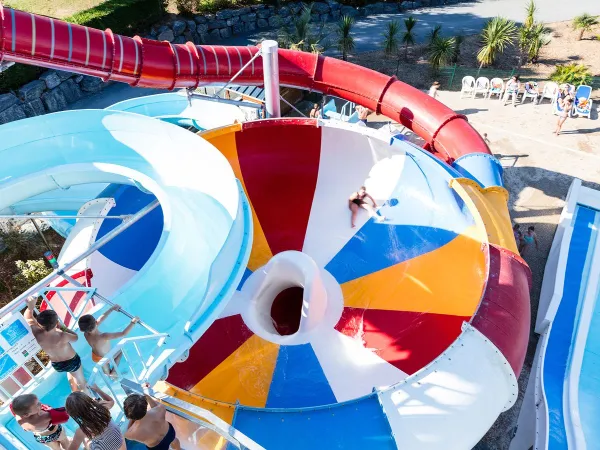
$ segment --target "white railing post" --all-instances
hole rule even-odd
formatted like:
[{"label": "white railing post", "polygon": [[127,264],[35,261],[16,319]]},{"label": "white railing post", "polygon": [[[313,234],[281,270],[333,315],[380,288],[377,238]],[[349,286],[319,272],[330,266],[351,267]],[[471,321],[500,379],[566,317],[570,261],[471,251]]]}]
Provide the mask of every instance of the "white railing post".
[{"label": "white railing post", "polygon": [[278,50],[278,42],[271,40],[262,41],[261,47],[261,51],[263,62],[264,83],[265,93],[265,104],[268,118],[277,118],[281,117],[280,104],[279,79]]}]

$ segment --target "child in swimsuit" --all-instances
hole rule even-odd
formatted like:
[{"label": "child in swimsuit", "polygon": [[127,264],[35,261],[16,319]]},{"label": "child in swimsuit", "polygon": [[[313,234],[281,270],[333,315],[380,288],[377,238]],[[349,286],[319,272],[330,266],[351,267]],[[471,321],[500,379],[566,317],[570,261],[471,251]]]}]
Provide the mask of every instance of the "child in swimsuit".
[{"label": "child in swimsuit", "polygon": [[568,117],[573,104],[573,98],[569,95],[565,95],[564,99],[558,98],[557,101],[562,109],[560,113],[559,118],[557,123],[557,127],[555,131],[555,135],[558,136],[564,123]]},{"label": "child in swimsuit", "polygon": [[85,388],[86,384],[80,358],[73,348],[72,343],[77,341],[78,336],[59,322],[59,318],[55,311],[48,309],[34,317],[36,301],[36,297],[30,297],[27,301],[27,309],[24,314],[24,317],[30,326],[33,334],[40,346],[50,358],[52,367],[58,372],[66,372],[73,391]]},{"label": "child in swimsuit", "polygon": [[530,226],[527,231],[523,236],[522,244],[520,250],[521,255],[524,255],[533,244],[535,244],[535,248],[539,250],[539,245],[536,234],[534,230],[534,226]]},{"label": "child in swimsuit", "polygon": [[100,398],[93,399],[82,392],[77,392],[70,394],[66,401],[66,408],[69,414],[79,426],[74,435],[68,450],[78,450],[85,441],[85,448],[89,450],[126,450],[126,442],[120,429],[111,419],[110,409],[114,406],[114,400],[96,385],[91,385],[88,389]]},{"label": "child in swimsuit", "polygon": [[[139,318],[135,316],[123,331],[110,333],[102,332],[98,328],[103,322],[112,312],[120,309],[120,305],[114,305],[110,308],[96,320],[92,315],[84,315],[80,317],[78,323],[80,328],[84,333],[85,339],[92,348],[92,360],[96,363],[100,361],[111,349],[110,341],[123,338],[131,332],[135,324],[139,322]],[[103,371],[110,376],[114,376],[115,372],[115,368],[106,363],[103,367]],[[117,367],[122,357],[122,353],[118,352],[114,359]]]},{"label": "child in swimsuit", "polygon": [[142,443],[150,450],[168,450],[172,448],[176,450],[181,450],[180,443],[176,436],[176,432],[172,424],[166,420],[166,409],[163,405],[158,403],[149,395],[131,394],[125,400],[123,404],[125,415],[130,421],[125,437]]},{"label": "child in swimsuit", "polygon": [[10,405],[11,412],[16,416],[17,423],[26,431],[33,432],[35,440],[39,443],[55,450],[65,450],[69,447],[70,442],[63,429],[61,424],[67,422],[69,417],[64,408],[60,408],[54,409],[40,403],[38,397],[33,394],[24,394],[26,395],[17,396]]},{"label": "child in swimsuit", "polygon": [[[357,227],[355,223],[359,208],[365,209],[369,213],[370,217],[374,217],[379,222],[386,220],[385,216],[379,215],[375,209],[377,206],[376,202],[366,191],[365,186],[361,186],[359,191],[353,193],[349,198],[349,208],[351,211],[351,227],[353,228]],[[373,204],[373,206],[367,203],[365,199],[369,199]]]},{"label": "child in swimsuit", "polygon": [[518,224],[514,224],[513,228],[513,232],[516,244],[517,244],[517,248],[520,249],[522,244],[522,238],[523,234],[520,230],[520,225]]}]

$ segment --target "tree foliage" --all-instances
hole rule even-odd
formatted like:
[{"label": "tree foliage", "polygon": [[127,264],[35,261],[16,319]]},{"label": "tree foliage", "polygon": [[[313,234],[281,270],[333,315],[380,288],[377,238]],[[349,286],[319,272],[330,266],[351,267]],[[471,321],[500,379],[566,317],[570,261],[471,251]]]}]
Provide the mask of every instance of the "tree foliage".
[{"label": "tree foliage", "polygon": [[497,56],[505,50],[508,46],[513,45],[516,35],[516,26],[514,22],[502,17],[496,17],[488,20],[481,33],[481,47],[477,55],[477,60],[480,62],[481,66],[493,64]]},{"label": "tree foliage", "polygon": [[440,66],[447,65],[452,61],[456,51],[456,37],[451,37],[447,38],[439,37],[430,43],[428,53],[429,61],[434,71],[438,70]]},{"label": "tree foliage", "polygon": [[557,65],[553,73],[551,74],[550,79],[558,83],[568,83],[576,86],[582,84],[590,85],[592,81],[592,74],[586,66],[582,64],[571,63],[567,65]]},{"label": "tree foliage", "polygon": [[518,31],[518,44],[520,53],[519,58],[519,65],[521,65],[526,61],[537,62],[541,48],[550,43],[550,30],[542,23],[535,22],[535,13],[537,9],[534,0],[530,0],[526,8],[526,18],[523,25]]},{"label": "tree foliage", "polygon": [[282,28],[279,40],[279,45],[284,48],[288,48],[294,50],[316,53],[321,53],[327,49],[328,44],[324,30],[324,23],[320,23],[317,28],[313,27],[311,22],[312,4],[308,5],[303,5],[301,13],[295,18],[290,27]]},{"label": "tree foliage", "polygon": [[598,16],[593,16],[586,13],[578,16],[573,19],[573,28],[580,31],[578,38],[578,40],[582,40],[585,32],[591,31],[594,26],[598,24]]},{"label": "tree foliage", "polygon": [[405,47],[405,60],[408,60],[408,45],[415,45],[415,36],[414,29],[417,23],[417,19],[411,16],[405,19],[404,18],[404,23],[405,29],[402,34],[401,40]]},{"label": "tree foliage", "polygon": [[347,54],[354,50],[355,46],[354,39],[351,34],[352,28],[354,24],[354,20],[352,16],[343,15],[337,25],[337,44],[338,50],[342,52],[342,58],[345,62],[347,59]]},{"label": "tree foliage", "polygon": [[431,46],[437,38],[438,39],[441,35],[442,25],[438,24],[432,28],[428,34],[429,47],[430,46]]},{"label": "tree foliage", "polygon": [[[0,305],[7,304],[35,282],[42,278],[35,278],[43,273],[40,269],[45,265],[43,254],[47,249],[44,243],[36,232],[31,230],[25,230],[11,222],[2,222],[0,229]],[[58,254],[64,239],[51,230],[47,230],[44,234],[54,252]]]},{"label": "tree foliage", "polygon": [[397,54],[400,42],[400,25],[398,21],[392,21],[387,23],[387,27],[383,34],[384,39],[382,43],[384,54],[389,57],[393,56]]}]

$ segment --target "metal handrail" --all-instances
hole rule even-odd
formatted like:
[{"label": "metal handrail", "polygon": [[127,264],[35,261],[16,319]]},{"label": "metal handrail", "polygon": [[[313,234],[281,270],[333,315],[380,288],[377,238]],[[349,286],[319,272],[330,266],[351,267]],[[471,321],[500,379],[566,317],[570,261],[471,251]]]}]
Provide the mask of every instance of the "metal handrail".
[{"label": "metal handrail", "polygon": [[0,317],[6,314],[20,310],[31,295],[35,295],[41,290],[60,277],[65,277],[67,271],[102,247],[153,210],[160,205],[157,199],[130,217],[130,219],[123,222],[98,240],[85,251],[71,261],[64,264],[36,283],[7,305],[0,309]]},{"label": "metal handrail", "polygon": [[238,448],[242,449],[257,450],[264,450],[266,449],[213,413],[207,410],[166,394],[154,392],[151,388],[143,389],[141,385],[128,380],[122,380],[122,386],[125,391],[131,393],[146,394],[161,402],[169,412],[185,419],[191,422],[216,432]]},{"label": "metal handrail", "polygon": [[[156,334],[123,338],[101,359],[95,364],[92,370],[92,374],[89,379],[88,384],[93,384],[97,376],[100,376],[112,390],[110,381],[108,380],[108,376],[104,373],[103,368],[107,363],[112,363],[119,377],[124,377],[120,373],[117,365],[115,359],[118,353],[122,352],[128,364],[131,373],[135,381],[139,383],[148,381],[143,377],[148,374],[148,370],[154,359],[155,353],[162,347],[169,335],[166,333],[160,333]],[[139,377],[134,371],[131,363],[129,363],[130,358],[124,348],[124,346],[131,343],[134,345],[135,349],[144,369]],[[147,341],[157,339],[158,341],[154,351],[150,355],[145,362],[136,344],[139,342]]]},{"label": "metal handrail", "polygon": [[114,216],[110,215],[105,216],[99,215],[60,215],[52,214],[44,215],[22,214],[15,214],[11,215],[0,215],[0,219],[64,219],[109,219],[128,220],[133,216],[129,214],[125,215],[118,215]]}]

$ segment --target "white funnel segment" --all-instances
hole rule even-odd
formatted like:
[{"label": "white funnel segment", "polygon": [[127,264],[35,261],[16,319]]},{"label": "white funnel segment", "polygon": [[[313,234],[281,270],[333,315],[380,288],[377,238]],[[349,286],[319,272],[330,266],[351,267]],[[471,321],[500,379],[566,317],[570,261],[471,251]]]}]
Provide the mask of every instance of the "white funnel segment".
[{"label": "white funnel segment", "polygon": [[[276,255],[262,268],[254,273],[243,286],[242,293],[248,298],[249,306],[243,313],[244,319],[249,328],[264,339],[280,344],[291,345],[307,343],[311,334],[322,328],[332,328],[339,319],[343,308],[342,294],[340,286],[328,272],[318,267],[314,260],[306,254],[296,251],[286,251]],[[282,291],[294,287],[303,287],[303,294],[299,328],[295,333],[284,336],[280,335],[275,328],[271,314],[271,309],[276,298]]]}]

